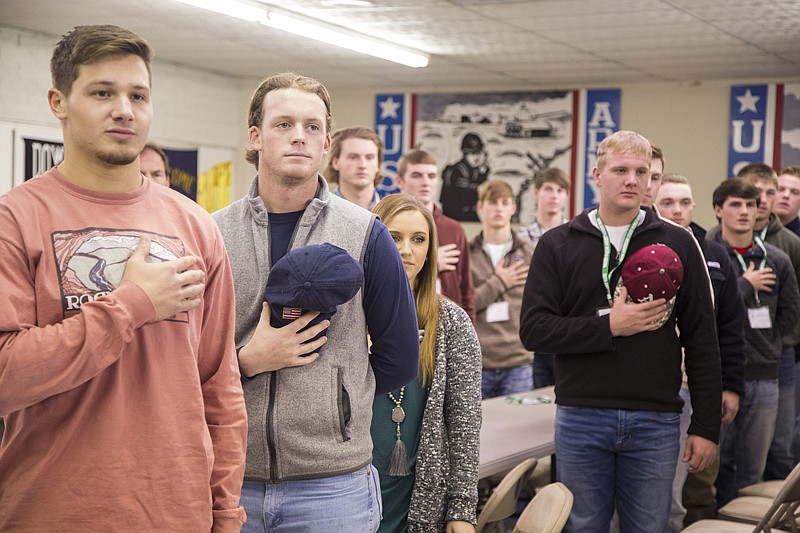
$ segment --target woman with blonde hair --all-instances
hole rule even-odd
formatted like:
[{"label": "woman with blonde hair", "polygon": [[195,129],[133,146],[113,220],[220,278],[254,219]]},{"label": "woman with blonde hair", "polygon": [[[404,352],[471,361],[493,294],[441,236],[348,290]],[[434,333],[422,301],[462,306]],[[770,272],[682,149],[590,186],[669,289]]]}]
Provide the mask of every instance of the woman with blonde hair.
[{"label": "woman with blonde hair", "polygon": [[420,331],[420,366],[417,380],[391,393],[377,396],[374,402],[372,426],[373,462],[380,475],[384,516],[378,532],[421,532],[474,533],[476,519],[481,393],[481,354],[477,336],[469,318],[463,309],[436,293],[437,259],[437,240],[434,221],[431,214],[418,200],[404,194],[394,194],[382,199],[373,210],[386,225],[399,250],[414,295]]}]

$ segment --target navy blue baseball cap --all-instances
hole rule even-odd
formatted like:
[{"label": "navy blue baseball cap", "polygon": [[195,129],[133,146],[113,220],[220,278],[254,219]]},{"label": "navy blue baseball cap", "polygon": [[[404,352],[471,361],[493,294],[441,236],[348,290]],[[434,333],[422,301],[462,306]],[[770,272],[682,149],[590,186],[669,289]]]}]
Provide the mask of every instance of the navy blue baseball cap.
[{"label": "navy blue baseball cap", "polygon": [[[329,243],[303,247],[290,251],[275,263],[269,275],[264,295],[271,308],[270,324],[274,327],[282,327],[295,320],[308,311],[317,311],[321,313],[305,329],[333,316],[338,306],[348,301],[354,297],[363,284],[363,270],[360,264],[343,249]],[[327,332],[327,328],[314,338],[319,338]]]}]

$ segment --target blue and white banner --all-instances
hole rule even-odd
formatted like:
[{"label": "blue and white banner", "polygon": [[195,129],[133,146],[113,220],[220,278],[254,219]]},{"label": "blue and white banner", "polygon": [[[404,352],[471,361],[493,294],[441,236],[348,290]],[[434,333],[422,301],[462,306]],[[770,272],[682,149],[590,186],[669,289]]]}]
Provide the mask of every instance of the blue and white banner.
[{"label": "blue and white banner", "polygon": [[377,187],[378,194],[382,197],[392,193],[399,192],[395,183],[398,160],[406,150],[410,148],[410,137],[413,126],[411,122],[412,118],[412,107],[413,95],[401,94],[381,94],[376,96],[375,121],[375,130],[382,139],[384,144],[384,160],[382,166],[383,180]]},{"label": "blue and white banner", "polygon": [[578,118],[576,122],[577,132],[577,149],[575,154],[573,174],[575,178],[573,203],[575,216],[585,208],[597,206],[599,202],[599,192],[595,184],[592,174],[592,170],[596,164],[598,145],[607,137],[620,129],[621,89],[603,89],[591,90],[576,91]]},{"label": "blue and white banner", "polygon": [[738,170],[747,164],[755,162],[773,165],[773,155],[775,135],[775,85],[743,85],[731,87],[728,156],[728,177],[736,176]]},{"label": "blue and white banner", "polygon": [[198,150],[194,149],[186,150],[180,150],[164,148],[163,149],[169,160],[170,172],[170,188],[178,191],[194,201],[197,201],[198,169]]}]

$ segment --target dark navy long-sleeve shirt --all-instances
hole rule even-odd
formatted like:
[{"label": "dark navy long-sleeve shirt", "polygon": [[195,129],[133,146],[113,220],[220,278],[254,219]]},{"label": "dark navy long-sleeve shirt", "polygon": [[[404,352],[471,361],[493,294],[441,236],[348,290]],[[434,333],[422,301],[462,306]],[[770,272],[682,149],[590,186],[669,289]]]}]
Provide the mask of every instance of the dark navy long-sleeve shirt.
[{"label": "dark navy long-sleeve shirt", "polygon": [[[380,220],[376,220],[368,240],[363,261],[364,277],[363,306],[371,342],[370,359],[376,382],[376,394],[382,394],[396,389],[413,380],[417,376],[419,361],[419,338],[415,304],[406,273],[395,244],[386,227]],[[295,227],[304,211],[287,213],[269,213],[269,224],[271,232],[271,259],[272,265],[287,253]]]}]

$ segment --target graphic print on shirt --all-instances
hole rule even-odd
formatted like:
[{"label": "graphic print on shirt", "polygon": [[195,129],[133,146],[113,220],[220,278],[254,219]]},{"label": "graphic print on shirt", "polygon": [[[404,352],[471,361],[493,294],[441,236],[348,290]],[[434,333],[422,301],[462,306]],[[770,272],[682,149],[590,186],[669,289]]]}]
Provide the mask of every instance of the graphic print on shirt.
[{"label": "graphic print on shirt", "polygon": [[[138,244],[140,236],[147,235],[151,238],[151,247],[147,262],[168,261],[185,255],[183,242],[178,238],[132,229],[85,228],[81,230],[54,232],[51,236],[58,273],[63,317],[67,318],[79,312],[81,306],[105,295],[117,288],[122,280],[126,263]],[[168,320],[188,323],[188,313],[184,312]]]}]

